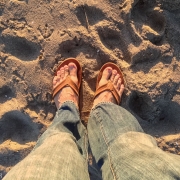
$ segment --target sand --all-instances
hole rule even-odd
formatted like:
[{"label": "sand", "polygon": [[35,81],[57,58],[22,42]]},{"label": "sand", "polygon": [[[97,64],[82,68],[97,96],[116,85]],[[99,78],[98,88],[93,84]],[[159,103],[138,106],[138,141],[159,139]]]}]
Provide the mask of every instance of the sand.
[{"label": "sand", "polygon": [[24,158],[31,151],[40,135],[44,132],[51,123],[56,112],[56,108],[51,96],[52,90],[52,80],[54,71],[59,63],[63,60],[69,57],[73,57],[81,62],[83,70],[83,81],[81,92],[82,93],[80,105],[82,120],[87,123],[89,113],[91,109],[92,105],[96,79],[98,71],[103,64],[109,61],[116,63],[122,69],[126,82],[126,89],[122,99],[121,105],[135,115],[138,120],[144,129],[145,133],[151,134],[157,141],[160,148],[169,153],[180,154],[180,61],[180,0],[101,0],[97,1],[93,0],[84,1],[70,0],[0,0],[0,7],[0,120],[0,176],[6,174],[13,166]]}]

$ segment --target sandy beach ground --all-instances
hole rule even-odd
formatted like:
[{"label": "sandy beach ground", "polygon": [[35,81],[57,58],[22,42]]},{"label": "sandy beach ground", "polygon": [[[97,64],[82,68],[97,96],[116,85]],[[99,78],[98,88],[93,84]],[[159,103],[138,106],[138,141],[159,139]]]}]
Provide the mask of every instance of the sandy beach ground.
[{"label": "sandy beach ground", "polygon": [[74,57],[81,63],[83,70],[83,76],[81,94],[82,95],[80,105],[82,120],[87,123],[90,110],[91,110],[95,88],[95,84],[98,71],[103,64],[110,61],[115,63],[122,69],[126,82],[126,88],[121,105],[135,115],[145,132],[152,135],[156,139],[158,144],[161,149],[169,153],[180,154],[180,42],[180,0],[97,0],[79,0],[0,0],[0,175],[5,175],[11,168],[25,157],[31,151],[40,135],[44,132],[51,123],[56,112],[56,108],[51,96],[52,90],[52,83],[53,73],[59,63],[66,58],[70,57]]}]

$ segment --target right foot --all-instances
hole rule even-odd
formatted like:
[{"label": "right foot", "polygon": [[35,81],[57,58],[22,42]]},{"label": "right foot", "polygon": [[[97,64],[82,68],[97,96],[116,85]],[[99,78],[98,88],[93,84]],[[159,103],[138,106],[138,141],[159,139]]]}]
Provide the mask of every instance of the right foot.
[{"label": "right foot", "polygon": [[[106,67],[108,68],[105,68],[102,74],[102,76],[98,86],[99,87],[108,83],[108,81],[111,81],[119,96],[121,98],[122,95],[124,90],[124,84],[122,84],[122,80],[120,74],[118,74],[116,70],[114,70],[110,67]],[[108,91],[104,91],[99,94],[95,99],[93,105],[93,109],[98,103],[105,102],[111,102],[117,104],[116,100],[111,92],[107,90]]]}]

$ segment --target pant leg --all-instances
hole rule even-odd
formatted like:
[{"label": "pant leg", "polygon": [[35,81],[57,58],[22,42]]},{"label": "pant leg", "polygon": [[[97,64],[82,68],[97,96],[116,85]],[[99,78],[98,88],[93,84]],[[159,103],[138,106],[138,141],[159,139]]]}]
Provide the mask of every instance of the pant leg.
[{"label": "pant leg", "polygon": [[88,135],[90,144],[92,151],[97,163],[101,169],[103,178],[105,180],[110,180],[114,179],[117,180],[121,179],[138,180],[153,180],[153,179],[157,180],[161,179],[166,180],[174,180],[180,179],[180,156],[167,153],[158,148],[155,139],[149,135],[145,134],[139,124],[137,120],[127,111],[121,107],[117,105],[110,103],[101,103],[96,106],[91,112],[90,117],[88,123]]},{"label": "pant leg", "polygon": [[89,179],[87,159],[87,132],[85,128],[81,123],[78,110],[73,102],[67,101],[60,108],[57,112],[52,124],[51,125],[40,138],[32,152],[23,160],[14,167],[10,171],[4,178],[4,180],[50,180],[50,179],[54,180],[58,179],[59,180],[87,180]]}]

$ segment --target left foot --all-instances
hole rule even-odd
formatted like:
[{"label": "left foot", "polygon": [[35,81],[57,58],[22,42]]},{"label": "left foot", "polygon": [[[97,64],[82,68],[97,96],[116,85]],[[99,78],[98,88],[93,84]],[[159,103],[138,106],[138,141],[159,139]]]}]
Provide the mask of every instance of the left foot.
[{"label": "left foot", "polygon": [[[62,67],[57,71],[57,75],[54,77],[53,82],[53,89],[55,89],[59,84],[65,80],[68,75],[69,75],[72,81],[77,85],[78,85],[77,70],[77,66],[73,63],[69,63],[69,64]],[[64,102],[70,100],[68,101],[73,101],[76,105],[78,108],[78,96],[71,87],[65,86],[67,87],[64,87],[58,92],[54,98],[54,99],[57,109],[59,109],[59,108]]]},{"label": "left foot", "polygon": [[[99,82],[98,87],[100,87],[106,84],[110,81],[111,81],[119,96],[120,97],[122,96],[124,89],[124,84],[122,84],[122,79],[120,75],[121,74],[118,74],[116,70],[115,70],[110,67],[106,67],[108,68],[105,68],[102,74],[101,80]],[[102,92],[95,98],[93,105],[93,109],[98,103],[105,102],[111,102],[115,104],[117,104],[117,103],[113,95],[110,91],[107,90]]]}]

